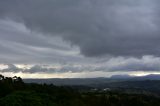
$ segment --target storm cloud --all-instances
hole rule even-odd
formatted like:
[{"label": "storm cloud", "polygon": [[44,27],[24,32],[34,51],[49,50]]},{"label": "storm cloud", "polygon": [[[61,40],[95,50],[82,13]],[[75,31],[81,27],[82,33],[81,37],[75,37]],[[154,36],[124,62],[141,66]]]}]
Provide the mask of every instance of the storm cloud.
[{"label": "storm cloud", "polygon": [[40,32],[44,34],[42,35],[59,36],[72,44],[70,45],[75,45],[79,47],[81,54],[91,57],[96,56],[106,55],[119,56],[135,56],[152,55],[159,56],[160,48],[159,50],[160,41],[159,30],[160,26],[159,21],[160,21],[159,16],[159,4],[160,4],[158,0],[137,0],[139,1],[131,0],[99,0],[101,1],[93,0],[77,0],[79,1],[70,0],[64,1],[66,0],[33,0],[0,0],[0,14],[1,19],[10,19],[19,22],[23,23],[29,30]]},{"label": "storm cloud", "polygon": [[[160,72],[160,7],[159,9],[160,1],[158,0],[87,0],[17,0],[0,0],[0,64],[7,64],[8,68],[4,69],[0,69],[0,72],[27,73],[33,74],[36,73],[68,73],[103,72],[135,72],[133,71]],[[17,67],[15,64],[25,64],[34,65],[31,67],[26,69]],[[52,65],[56,67],[43,67],[42,64]]]}]

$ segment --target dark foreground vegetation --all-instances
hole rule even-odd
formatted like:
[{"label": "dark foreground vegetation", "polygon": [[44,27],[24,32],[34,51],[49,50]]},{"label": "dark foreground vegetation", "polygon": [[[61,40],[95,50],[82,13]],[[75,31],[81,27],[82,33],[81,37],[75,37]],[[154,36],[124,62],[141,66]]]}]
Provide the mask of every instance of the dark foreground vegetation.
[{"label": "dark foreground vegetation", "polygon": [[0,106],[160,106],[160,99],[158,95],[157,96],[145,94],[137,94],[131,93],[129,94],[120,92],[106,91],[100,91],[102,92],[96,91],[88,91],[88,90],[81,92],[73,87],[61,86],[55,86],[52,84],[36,84],[32,83],[28,84],[24,83],[22,79],[20,77],[16,77],[16,76],[12,78],[10,77],[5,77],[1,75],[0,76]]}]

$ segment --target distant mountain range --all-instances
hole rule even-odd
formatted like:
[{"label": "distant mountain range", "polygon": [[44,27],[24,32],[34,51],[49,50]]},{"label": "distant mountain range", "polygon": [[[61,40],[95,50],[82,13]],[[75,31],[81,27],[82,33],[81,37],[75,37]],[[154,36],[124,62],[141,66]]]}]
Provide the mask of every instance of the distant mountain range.
[{"label": "distant mountain range", "polygon": [[123,75],[114,75],[109,78],[113,79],[124,79],[131,80],[129,79],[136,80],[160,80],[160,74],[148,74],[150,75],[141,76],[137,76]]},{"label": "distant mountain range", "polygon": [[114,75],[109,78],[102,78],[104,77],[100,78],[66,78],[62,79],[58,78],[40,79],[24,79],[24,82],[29,83],[45,83],[49,84],[62,85],[95,85],[110,83],[118,82],[127,81],[136,81],[151,80],[160,80],[160,74],[149,74],[151,75],[141,76],[137,76],[121,75]]},{"label": "distant mountain range", "polygon": [[138,92],[142,93],[151,92],[155,94],[160,94],[160,75],[154,74],[149,74],[151,75],[142,76],[138,76],[120,75],[116,75],[112,76],[109,78],[66,78],[62,79],[58,78],[44,79],[24,79],[24,82],[29,83],[39,83],[43,84],[44,83],[49,84],[53,84],[59,86],[63,86],[68,85],[66,86],[76,87],[76,89],[81,89],[79,90],[88,89],[108,89],[122,91],[131,93],[135,92],[138,93]]},{"label": "distant mountain range", "polygon": [[109,78],[114,79],[127,79],[132,78],[134,77],[126,74],[124,75],[113,75]]}]

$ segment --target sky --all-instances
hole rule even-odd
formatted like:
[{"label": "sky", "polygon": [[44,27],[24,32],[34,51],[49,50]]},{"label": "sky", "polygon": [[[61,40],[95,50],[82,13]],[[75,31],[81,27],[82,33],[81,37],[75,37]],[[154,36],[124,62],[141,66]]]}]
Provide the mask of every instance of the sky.
[{"label": "sky", "polygon": [[8,76],[12,76],[16,75],[25,78],[77,78],[100,77],[109,77],[116,74],[142,75],[153,74],[160,74],[160,6],[160,0],[0,0],[0,73]]}]

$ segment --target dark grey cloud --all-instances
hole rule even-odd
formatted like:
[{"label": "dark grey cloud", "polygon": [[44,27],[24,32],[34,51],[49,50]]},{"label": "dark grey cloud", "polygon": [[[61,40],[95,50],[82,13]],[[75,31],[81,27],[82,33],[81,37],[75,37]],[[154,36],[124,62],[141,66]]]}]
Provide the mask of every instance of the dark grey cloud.
[{"label": "dark grey cloud", "polygon": [[[67,73],[99,72],[123,72],[144,71],[148,72],[153,71],[160,71],[160,30],[160,10],[159,6],[160,4],[159,0],[83,0],[20,0],[0,0],[0,63],[8,64],[8,69],[1,69],[0,72],[29,73]],[[33,64],[33,67],[26,69],[18,68],[15,64],[26,64]],[[37,64],[54,64],[59,64],[59,68],[44,67],[40,65],[34,65]]]},{"label": "dark grey cloud", "polygon": [[78,49],[74,47],[70,47],[70,45],[62,40],[61,38],[57,37],[44,36],[41,34],[37,32],[32,32],[26,28],[23,24],[15,22],[11,20],[7,19],[3,20],[0,20],[0,63],[30,63],[28,64],[35,63],[46,63],[63,62],[68,61],[68,58],[71,61],[75,60],[79,58],[78,56],[76,57],[79,53],[79,51]]},{"label": "dark grey cloud", "polygon": [[32,67],[28,68],[20,68],[13,64],[7,64],[8,67],[4,69],[1,69],[0,72],[4,73],[7,72],[20,73],[18,72],[27,73],[31,73],[29,74],[38,73],[45,73],[49,74],[50,72],[50,74],[59,73],[65,73],[69,72],[72,73],[79,72],[77,73],[88,71],[92,71],[90,70],[94,68],[93,66],[93,68],[89,66],[85,66],[72,64],[62,65],[56,68],[56,65],[52,65],[52,67],[51,67],[48,65],[33,65]]},{"label": "dark grey cloud", "polygon": [[39,65],[35,65],[29,69],[26,69],[22,71],[25,73],[40,73],[38,72],[47,73],[54,73],[55,71],[55,69],[53,68],[43,68],[43,67]]},{"label": "dark grey cloud", "polygon": [[0,70],[0,72],[12,72],[16,73],[21,71],[23,70],[17,67],[13,64],[7,64],[8,68],[7,68]]},{"label": "dark grey cloud", "polygon": [[100,64],[99,67],[95,68],[96,71],[108,71],[113,72],[120,71],[124,72],[123,71],[133,72],[131,71],[149,71],[147,72],[152,71],[159,72],[160,70],[160,59],[159,57],[149,56],[144,56],[141,58],[125,58],[123,57],[113,58],[105,62],[101,63],[98,64]]},{"label": "dark grey cloud", "polygon": [[32,73],[30,74],[35,73],[55,73],[55,69],[54,68],[50,68],[44,67],[40,65],[33,65],[32,67],[28,68],[20,68],[13,64],[7,64],[8,68],[2,69],[1,68],[0,72],[4,73],[7,72],[20,73],[18,72],[27,73]]},{"label": "dark grey cloud", "polygon": [[[24,23],[26,27],[33,31],[41,32],[44,35],[57,36],[61,37],[65,40],[70,42],[71,44],[79,47],[82,54],[86,56],[99,56],[103,55],[124,56],[135,56],[152,55],[159,56],[160,49],[159,46],[160,34],[159,30],[160,26],[159,21],[160,21],[159,16],[159,6],[160,2],[157,0],[137,0],[139,1],[131,0],[99,0],[101,1],[93,0],[77,0],[79,1],[71,0],[33,0],[0,0],[0,17],[3,19],[7,18],[19,22]],[[53,46],[47,43],[46,42],[45,46]],[[26,40],[22,42],[31,42]]]}]

